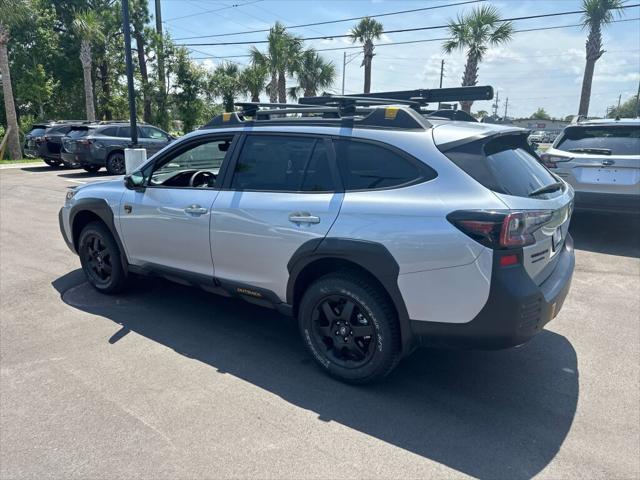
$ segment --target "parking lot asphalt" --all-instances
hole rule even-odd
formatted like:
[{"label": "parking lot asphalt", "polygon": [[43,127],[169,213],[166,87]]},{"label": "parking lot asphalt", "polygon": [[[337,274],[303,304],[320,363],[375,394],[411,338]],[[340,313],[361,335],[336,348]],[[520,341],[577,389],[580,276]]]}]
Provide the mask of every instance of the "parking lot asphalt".
[{"label": "parking lot asphalt", "polygon": [[[150,478],[468,478],[640,478],[640,221],[607,215],[575,214],[572,224],[577,260],[572,289],[559,316],[538,336],[521,348],[494,352],[419,350],[403,361],[385,383],[364,387],[345,386],[321,374],[304,351],[294,321],[269,310],[164,281],[144,279],[125,294],[111,297],[97,294],[85,283],[77,258],[66,248],[58,229],[57,213],[68,187],[109,176],[35,166],[0,171],[0,478]],[[463,301],[452,290],[451,301]]]}]

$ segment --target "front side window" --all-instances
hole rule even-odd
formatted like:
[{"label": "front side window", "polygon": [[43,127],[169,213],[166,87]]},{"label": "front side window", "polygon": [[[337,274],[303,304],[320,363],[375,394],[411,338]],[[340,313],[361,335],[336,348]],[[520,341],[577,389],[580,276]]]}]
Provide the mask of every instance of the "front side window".
[{"label": "front side window", "polygon": [[146,126],[142,126],[140,129],[143,137],[152,139],[163,140],[169,140],[166,134],[158,129],[152,127]]},{"label": "front side window", "polygon": [[215,187],[218,173],[234,138],[226,137],[207,141],[181,151],[174,156],[170,157],[160,164],[155,166],[149,180],[149,186],[182,187]]},{"label": "front side window", "polygon": [[620,155],[640,155],[640,127],[636,126],[603,126],[585,127],[580,126],[576,127],[567,127],[555,148],[565,151],[576,153],[586,153]]},{"label": "front side window", "polygon": [[279,191],[295,192],[330,191],[334,189],[328,158],[328,153],[322,139],[293,136],[274,136],[255,135],[247,137],[237,162],[230,188],[240,190]]},{"label": "front side window", "polygon": [[359,190],[388,188],[410,183],[423,177],[422,173],[416,165],[397,153],[387,148],[367,142],[351,140],[335,140],[336,159],[345,190]]}]

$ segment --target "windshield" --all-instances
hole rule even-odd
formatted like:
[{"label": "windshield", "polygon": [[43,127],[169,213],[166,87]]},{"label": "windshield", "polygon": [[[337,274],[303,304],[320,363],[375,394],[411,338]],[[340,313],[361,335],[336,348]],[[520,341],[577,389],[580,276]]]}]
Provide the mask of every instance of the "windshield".
[{"label": "windshield", "polygon": [[72,128],[67,135],[68,137],[73,139],[78,138],[80,138],[87,135],[89,131],[87,128]]},{"label": "windshield", "polygon": [[556,147],[555,148],[565,151],[576,151],[578,154],[580,149],[591,149],[608,150],[613,155],[640,155],[640,126],[595,126],[591,127],[568,127],[564,132]]},{"label": "windshield", "polygon": [[[487,140],[485,139],[466,144],[445,153],[454,163],[482,185],[498,193],[526,197],[543,188],[551,186],[559,182],[538,160],[530,148],[524,135],[507,135]],[[548,198],[561,194],[562,189],[555,187],[546,192],[541,198]]]},{"label": "windshield", "polygon": [[31,131],[29,133],[30,135],[35,137],[42,136],[45,134],[45,130],[47,130],[43,127],[33,127]]}]

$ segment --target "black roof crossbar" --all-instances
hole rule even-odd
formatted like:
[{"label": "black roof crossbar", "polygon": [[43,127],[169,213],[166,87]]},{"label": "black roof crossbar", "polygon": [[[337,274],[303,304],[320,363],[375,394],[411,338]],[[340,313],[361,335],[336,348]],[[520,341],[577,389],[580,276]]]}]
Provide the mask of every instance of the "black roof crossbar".
[{"label": "black roof crossbar", "polygon": [[[361,106],[376,99],[378,104],[405,104],[414,108],[425,105],[429,103],[441,102],[485,100],[492,100],[494,92],[492,86],[474,86],[472,87],[458,87],[434,89],[423,89],[356,94],[335,96],[331,95],[318,97],[305,97],[300,99],[300,103],[317,105],[324,104],[333,104],[337,102],[346,102],[350,99]],[[372,105],[375,103],[368,103]]]},{"label": "black roof crossbar", "polygon": [[473,122],[478,122],[475,118],[466,112],[461,110],[447,109],[440,109],[442,110],[423,112],[423,113],[426,118],[438,118],[451,120]]},{"label": "black roof crossbar", "polygon": [[258,112],[261,107],[266,107],[272,109],[279,109],[298,108],[305,107],[305,105],[298,104],[280,103],[247,102],[235,102],[234,105],[241,108],[241,113],[244,115],[253,117]]}]

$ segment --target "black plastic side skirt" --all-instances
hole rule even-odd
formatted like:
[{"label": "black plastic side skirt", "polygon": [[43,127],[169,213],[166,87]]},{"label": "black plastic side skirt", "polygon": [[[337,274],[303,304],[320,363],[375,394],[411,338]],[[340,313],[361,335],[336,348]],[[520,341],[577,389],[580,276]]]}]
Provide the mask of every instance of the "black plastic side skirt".
[{"label": "black plastic side skirt", "polygon": [[337,238],[325,238],[323,239],[314,239],[306,242],[295,251],[287,265],[289,273],[289,279],[287,287],[287,304],[293,305],[295,300],[295,284],[300,274],[308,265],[317,260],[324,259],[339,259],[348,261],[357,265],[373,275],[382,285],[391,299],[398,314],[402,344],[402,353],[409,353],[415,346],[408,313],[398,285],[399,266],[394,258],[384,245],[375,242],[360,240]]}]

